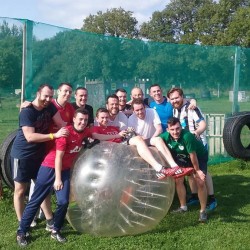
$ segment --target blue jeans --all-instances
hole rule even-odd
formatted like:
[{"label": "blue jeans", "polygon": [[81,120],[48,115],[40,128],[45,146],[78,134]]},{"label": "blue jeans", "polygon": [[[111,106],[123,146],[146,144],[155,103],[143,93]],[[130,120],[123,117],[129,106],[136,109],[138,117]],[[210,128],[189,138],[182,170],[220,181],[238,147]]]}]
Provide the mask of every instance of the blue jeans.
[{"label": "blue jeans", "polygon": [[[35,216],[35,215],[41,204],[48,195],[53,187],[55,179],[55,169],[43,166],[41,166],[38,173],[33,193],[30,200],[26,206],[24,211],[22,217],[19,227],[16,234],[21,234],[25,235],[29,228]],[[64,170],[61,174],[63,184],[63,188],[59,191],[55,191],[57,201],[57,205],[56,210],[54,214],[54,230],[59,232],[62,227],[66,215],[69,202],[70,182],[70,170]]]}]

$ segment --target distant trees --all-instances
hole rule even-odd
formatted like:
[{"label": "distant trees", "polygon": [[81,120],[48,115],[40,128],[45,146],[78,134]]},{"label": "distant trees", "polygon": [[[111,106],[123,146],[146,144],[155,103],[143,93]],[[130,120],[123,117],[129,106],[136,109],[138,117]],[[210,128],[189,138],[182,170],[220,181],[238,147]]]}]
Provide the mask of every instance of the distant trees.
[{"label": "distant trees", "polygon": [[214,45],[236,45],[246,47],[250,47],[250,15],[250,0],[221,0],[217,2],[212,0],[173,0],[161,11],[154,12],[150,21],[146,22],[141,25],[140,33],[141,37],[149,39],[153,41],[158,41],[191,44]]},{"label": "distant trees", "polygon": [[108,11],[104,13],[102,11],[98,11],[96,15],[89,15],[85,20],[84,18],[84,23],[82,29],[82,30],[86,31],[91,32],[118,37],[133,38],[137,38],[138,36],[138,30],[136,26],[138,22],[135,17],[132,16],[133,12],[129,11],[126,11],[122,8],[114,8],[106,10]]},{"label": "distant trees", "polygon": [[8,23],[4,21],[0,27],[0,89],[7,89],[12,91],[16,88],[19,88],[21,84],[22,62],[22,31],[16,26],[9,27]]}]

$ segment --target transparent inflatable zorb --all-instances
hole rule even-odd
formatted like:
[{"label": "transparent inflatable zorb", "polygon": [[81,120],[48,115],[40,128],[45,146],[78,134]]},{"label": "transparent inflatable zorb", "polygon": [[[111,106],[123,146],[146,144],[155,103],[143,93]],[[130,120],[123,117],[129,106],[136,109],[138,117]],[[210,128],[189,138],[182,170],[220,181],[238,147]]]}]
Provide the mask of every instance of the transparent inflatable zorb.
[{"label": "transparent inflatable zorb", "polygon": [[[67,217],[69,222],[75,230],[82,232],[100,236],[118,236],[139,234],[152,229],[163,219],[171,206],[174,194],[174,181],[171,177],[163,180],[157,180],[154,170],[139,156],[135,147],[126,145],[108,142],[102,142],[92,148],[87,150],[80,154],[74,166],[71,179],[71,194]],[[159,153],[155,148],[151,148],[152,153],[159,162],[166,165]]]}]

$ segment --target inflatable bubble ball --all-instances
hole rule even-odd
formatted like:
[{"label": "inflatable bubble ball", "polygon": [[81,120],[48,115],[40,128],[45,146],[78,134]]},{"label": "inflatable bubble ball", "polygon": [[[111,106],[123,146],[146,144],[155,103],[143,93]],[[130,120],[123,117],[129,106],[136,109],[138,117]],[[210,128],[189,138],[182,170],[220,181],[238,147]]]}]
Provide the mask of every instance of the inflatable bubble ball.
[{"label": "inflatable bubble ball", "polygon": [[[92,148],[82,152],[79,156],[72,171],[70,202],[67,215],[67,219],[74,229],[81,232],[99,236],[119,236],[139,234],[153,229],[165,216],[169,209],[173,201],[175,186],[174,181],[171,177],[161,180],[156,179],[155,171],[139,156],[135,147],[109,142],[102,142]],[[155,148],[149,147],[155,157],[161,164],[166,165],[163,158]]]}]

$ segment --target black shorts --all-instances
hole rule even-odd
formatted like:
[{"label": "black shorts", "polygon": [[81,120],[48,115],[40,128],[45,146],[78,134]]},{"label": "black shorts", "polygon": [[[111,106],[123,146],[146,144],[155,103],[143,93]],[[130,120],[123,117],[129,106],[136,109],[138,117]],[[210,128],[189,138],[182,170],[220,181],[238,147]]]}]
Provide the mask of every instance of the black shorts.
[{"label": "black shorts", "polygon": [[24,183],[30,182],[31,179],[36,179],[38,171],[43,160],[44,159],[19,159],[11,157],[11,162],[12,176],[14,181]]}]

